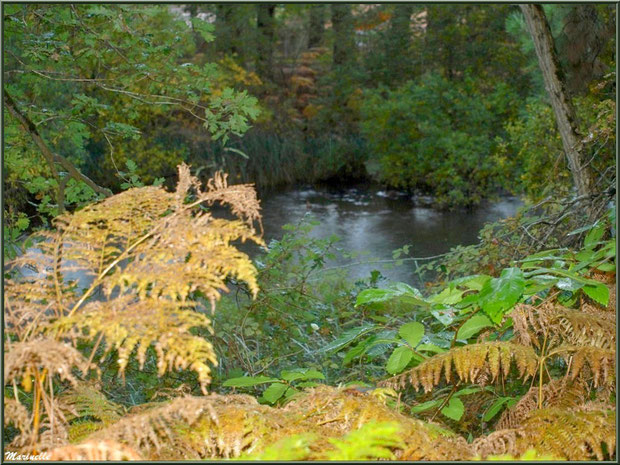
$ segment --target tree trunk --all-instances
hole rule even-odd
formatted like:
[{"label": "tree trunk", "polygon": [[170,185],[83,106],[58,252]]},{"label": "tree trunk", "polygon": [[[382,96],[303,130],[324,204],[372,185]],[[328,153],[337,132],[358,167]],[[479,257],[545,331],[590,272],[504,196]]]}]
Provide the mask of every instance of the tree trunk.
[{"label": "tree trunk", "polygon": [[308,48],[311,48],[320,46],[323,38],[325,17],[325,6],[321,4],[314,4],[310,6],[309,25]]},{"label": "tree trunk", "polygon": [[275,32],[275,24],[274,17],[276,4],[256,4],[257,12],[257,69],[258,75],[262,78],[271,78],[273,71],[273,44]]},{"label": "tree trunk", "polygon": [[583,159],[579,149],[580,142],[576,127],[574,110],[566,92],[565,88],[560,76],[560,68],[551,33],[542,5],[532,4],[520,5],[533,40],[540,67],[543,74],[546,89],[554,111],[558,128],[577,192],[581,196],[591,194],[593,189],[591,174]]},{"label": "tree trunk", "polygon": [[392,68],[391,73],[397,82],[401,82],[412,78],[412,60],[409,55],[411,40],[411,18],[414,8],[413,4],[398,4],[394,6],[394,12],[390,22],[390,26],[387,32],[386,43],[386,54],[388,62],[392,64]]},{"label": "tree trunk", "polygon": [[356,47],[355,40],[355,31],[353,25],[353,20],[351,12],[351,5],[347,4],[332,4],[331,7],[333,32],[334,36],[333,53],[333,66],[341,66],[354,60]]}]

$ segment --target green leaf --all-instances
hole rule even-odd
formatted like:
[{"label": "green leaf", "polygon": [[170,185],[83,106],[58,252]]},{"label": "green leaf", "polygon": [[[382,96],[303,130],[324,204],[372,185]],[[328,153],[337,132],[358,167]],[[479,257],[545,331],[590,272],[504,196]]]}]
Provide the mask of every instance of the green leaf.
[{"label": "green leaf", "polygon": [[395,374],[401,372],[407,365],[411,360],[413,356],[413,353],[409,347],[405,346],[400,346],[393,351],[387,362],[386,366],[386,370],[391,374]]},{"label": "green leaf", "polygon": [[470,318],[462,325],[457,334],[457,339],[466,340],[473,336],[477,334],[484,328],[489,327],[494,325],[485,314],[476,314]]},{"label": "green leaf", "polygon": [[226,380],[223,384],[223,386],[230,387],[245,387],[258,385],[273,382],[280,381],[276,378],[272,378],[264,376],[250,377],[241,377],[233,378]]},{"label": "green leaf", "polygon": [[425,332],[424,325],[418,322],[411,322],[405,324],[401,326],[399,330],[399,334],[411,347],[415,348],[419,343],[423,337]]},{"label": "green leaf", "polygon": [[273,404],[279,399],[283,396],[288,387],[286,384],[277,382],[270,385],[263,393],[263,398],[272,404]]},{"label": "green leaf", "polygon": [[508,268],[503,270],[499,278],[494,278],[485,284],[479,294],[479,303],[482,309],[490,318],[496,324],[500,322],[505,311],[513,307],[524,292],[525,280],[523,272],[518,268]]},{"label": "green leaf", "polygon": [[325,377],[322,373],[315,369],[307,369],[305,370],[290,370],[292,371],[283,370],[280,374],[281,378],[289,382],[297,380],[320,379],[325,379]]},{"label": "green leaf", "polygon": [[595,267],[597,268],[595,269],[605,272],[611,272],[616,270],[616,265],[611,263],[604,263]]},{"label": "green leaf", "polygon": [[584,248],[591,248],[595,246],[601,239],[605,232],[606,226],[604,222],[600,222],[590,230],[586,236],[584,240]]},{"label": "green leaf", "polygon": [[320,385],[319,383],[312,381],[304,381],[297,384],[296,385],[297,388],[310,388],[315,387]]},{"label": "green leaf", "polygon": [[603,306],[607,306],[609,301],[609,290],[607,286],[602,283],[598,283],[597,285],[587,284],[582,288],[584,293],[597,302]]},{"label": "green leaf", "polygon": [[193,26],[194,30],[198,32],[206,42],[210,42],[214,40],[214,34],[213,36],[214,27],[213,25],[197,17],[193,17],[191,21]]},{"label": "green leaf", "polygon": [[397,299],[405,303],[416,305],[427,306],[428,304],[424,299],[420,291],[404,283],[395,283],[395,284],[385,289],[367,289],[359,293],[355,305],[358,306],[364,304],[383,302]]},{"label": "green leaf", "polygon": [[429,301],[440,304],[451,305],[455,304],[461,301],[464,291],[459,290],[455,288],[446,288],[438,294],[435,295],[430,298]]},{"label": "green leaf", "polygon": [[336,351],[341,349],[349,344],[358,337],[374,329],[377,325],[367,323],[363,325],[344,331],[340,337],[323,347],[320,351],[323,352]]},{"label": "green leaf", "polygon": [[501,410],[506,403],[512,400],[514,401],[514,398],[510,397],[499,397],[487,410],[483,416],[483,421],[487,422],[497,415]]},{"label": "green leaf", "polygon": [[457,397],[465,395],[468,395],[479,392],[482,390],[480,387],[470,387],[468,388],[464,388],[458,391],[453,394],[453,397]]},{"label": "green leaf", "polygon": [[449,283],[456,286],[461,286],[465,287],[469,289],[476,290],[480,291],[484,285],[492,278],[487,275],[472,275],[459,278],[454,280]]},{"label": "green leaf", "polygon": [[447,417],[456,421],[460,420],[464,412],[464,405],[462,401],[457,397],[452,397],[449,402],[447,406],[444,407],[440,412]]},{"label": "green leaf", "polygon": [[431,400],[433,401],[429,401],[414,405],[411,409],[411,414],[422,412],[438,406],[440,405],[442,401],[440,400]]},{"label": "green leaf", "polygon": [[416,351],[420,352],[421,351],[426,351],[436,353],[442,353],[446,352],[446,349],[441,348],[434,344],[420,344],[416,349]]}]

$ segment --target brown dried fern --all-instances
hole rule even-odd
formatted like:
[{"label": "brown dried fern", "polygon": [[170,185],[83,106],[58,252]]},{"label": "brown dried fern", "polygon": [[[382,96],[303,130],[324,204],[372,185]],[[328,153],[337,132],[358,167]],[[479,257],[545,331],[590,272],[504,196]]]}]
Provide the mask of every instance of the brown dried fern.
[{"label": "brown dried fern", "polygon": [[55,461],[118,461],[143,460],[143,458],[130,448],[121,444],[111,441],[106,440],[102,441],[91,441],[78,445],[70,445],[54,449],[50,451],[49,459]]},{"label": "brown dried fern", "polygon": [[503,412],[495,426],[496,430],[513,429],[519,427],[526,418],[541,405],[546,408],[553,407],[565,409],[568,411],[576,409],[585,402],[589,394],[588,386],[582,379],[578,379],[573,382],[565,378],[553,379],[542,387],[542,399],[539,403],[539,395],[540,391],[539,387],[533,387],[514,405]]},{"label": "brown dried fern", "polygon": [[589,460],[593,459],[604,460],[605,456],[603,445],[607,448],[608,458],[614,456],[616,441],[615,418],[615,410],[568,411],[560,408],[547,408],[539,410],[534,410],[522,421],[521,426],[517,428],[498,430],[485,437],[479,438],[473,442],[473,446],[477,453],[484,458],[489,455],[500,454],[520,455],[533,448],[540,453],[548,454],[570,460]]},{"label": "brown dried fern", "polygon": [[440,382],[442,371],[447,383],[452,379],[453,366],[459,379],[463,382],[484,384],[489,379],[494,382],[500,373],[505,377],[509,375],[513,359],[519,375],[525,379],[534,376],[537,370],[539,360],[533,348],[508,342],[484,342],[451,349],[450,351],[429,358],[417,366],[400,375],[387,379],[379,384],[397,389],[403,389],[409,382],[416,390],[422,387],[425,392],[429,392]]}]

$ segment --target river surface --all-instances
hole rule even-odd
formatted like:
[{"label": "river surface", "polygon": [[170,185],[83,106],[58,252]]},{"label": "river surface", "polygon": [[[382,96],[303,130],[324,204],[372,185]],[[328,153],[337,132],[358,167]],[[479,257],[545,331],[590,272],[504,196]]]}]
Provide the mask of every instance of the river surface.
[{"label": "river surface", "polygon": [[345,187],[325,186],[320,187],[291,189],[266,195],[261,200],[265,241],[280,239],[283,234],[282,225],[298,223],[305,217],[310,217],[320,222],[311,233],[311,237],[326,238],[334,234],[340,237],[339,247],[349,252],[358,252],[362,254],[355,259],[340,259],[327,266],[344,266],[351,278],[367,278],[372,270],[379,270],[385,278],[412,283],[418,283],[415,261],[405,261],[401,266],[385,262],[393,259],[392,251],[410,245],[409,257],[427,257],[445,253],[457,245],[468,245],[478,243],[478,233],[485,223],[513,216],[522,203],[518,198],[504,197],[499,202],[485,204],[472,211],[441,211],[417,204],[406,194],[361,186]]}]

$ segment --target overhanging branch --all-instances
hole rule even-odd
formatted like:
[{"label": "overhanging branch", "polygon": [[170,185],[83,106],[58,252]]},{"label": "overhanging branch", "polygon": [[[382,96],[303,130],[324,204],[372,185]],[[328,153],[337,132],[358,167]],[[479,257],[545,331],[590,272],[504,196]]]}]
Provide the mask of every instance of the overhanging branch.
[{"label": "overhanging branch", "polygon": [[[20,123],[24,131],[29,134],[43,155],[49,165],[52,172],[59,184],[59,190],[61,187],[61,182],[55,164],[56,162],[65,169],[70,176],[78,181],[82,181],[90,187],[97,193],[101,194],[107,197],[111,196],[112,192],[108,189],[100,186],[78,170],[68,159],[56,153],[52,152],[40,135],[35,125],[22,113],[6,90],[3,91],[3,99],[6,106],[9,111]],[[59,205],[60,211],[64,210],[64,205]]]}]

